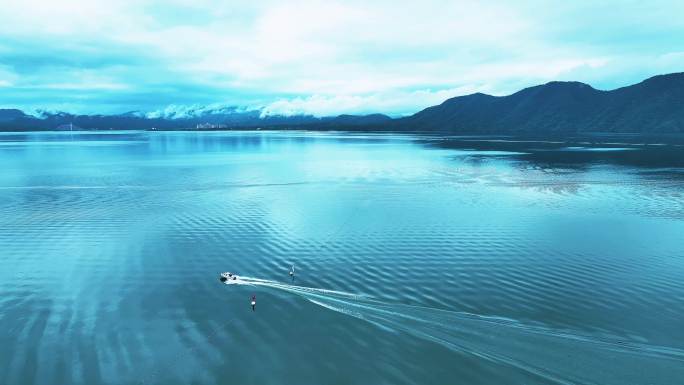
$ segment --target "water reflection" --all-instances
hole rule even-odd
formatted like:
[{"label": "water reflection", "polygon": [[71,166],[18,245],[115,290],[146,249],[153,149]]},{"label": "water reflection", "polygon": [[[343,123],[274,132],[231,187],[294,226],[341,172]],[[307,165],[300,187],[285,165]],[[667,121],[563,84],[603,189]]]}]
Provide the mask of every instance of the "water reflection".
[{"label": "water reflection", "polygon": [[613,144],[597,143],[593,144],[582,141],[554,141],[550,142],[540,141],[525,141],[481,138],[421,140],[424,144],[435,147],[459,150],[464,149],[471,149],[475,151],[508,151],[510,155],[516,159],[531,163],[541,168],[582,168],[588,166],[602,163],[644,168],[659,168],[663,167],[672,168],[684,167],[684,146],[675,144],[669,145],[649,145],[617,143]]},{"label": "water reflection", "polygon": [[[374,326],[281,293],[219,286],[216,273],[229,270],[278,281],[287,280],[291,263],[298,265],[298,284],[370,295],[380,301],[519,320],[523,324],[634,343],[683,348],[684,278],[682,235],[684,231],[684,188],[679,147],[506,141],[488,138],[441,138],[430,136],[287,132],[109,132],[0,134],[0,331],[0,370],[0,384],[55,383],[222,383],[228,378],[256,384],[278,383],[294,378],[302,384],[349,383],[445,384],[459,378],[470,384],[545,383],[529,373],[475,355],[454,353],[401,328]],[[259,299],[258,311],[252,312],[247,301],[255,293]],[[582,373],[595,378],[592,366]]]}]

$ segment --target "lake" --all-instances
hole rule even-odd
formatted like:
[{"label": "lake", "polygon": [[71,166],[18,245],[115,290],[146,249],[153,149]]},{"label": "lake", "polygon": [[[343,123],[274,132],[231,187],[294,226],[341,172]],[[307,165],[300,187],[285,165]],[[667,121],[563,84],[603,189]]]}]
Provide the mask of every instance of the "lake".
[{"label": "lake", "polygon": [[[675,384],[684,380],[684,147],[672,145],[511,140],[504,138],[292,132],[127,132],[0,133],[0,384],[28,384],[502,384],[527,383]],[[223,285],[218,278],[225,270],[253,278],[254,285]],[[249,303],[253,294],[258,301],[254,312]],[[294,281],[287,273],[295,265]]]}]

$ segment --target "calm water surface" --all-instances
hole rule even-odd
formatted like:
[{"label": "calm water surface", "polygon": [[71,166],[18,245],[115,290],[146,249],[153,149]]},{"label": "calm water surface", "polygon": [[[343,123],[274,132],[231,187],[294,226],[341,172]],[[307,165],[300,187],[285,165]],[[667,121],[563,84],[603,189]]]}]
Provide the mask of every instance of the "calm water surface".
[{"label": "calm water surface", "polygon": [[[183,133],[0,133],[0,384],[19,384],[371,384],[638,383],[675,384],[684,381],[684,245],[684,148],[673,146],[602,145],[389,135],[321,134],[299,132]],[[296,285],[364,295],[341,297],[284,286],[221,285],[217,275],[224,270],[292,285],[287,273],[292,263],[297,266]],[[248,304],[252,294],[258,296],[256,312]]]}]

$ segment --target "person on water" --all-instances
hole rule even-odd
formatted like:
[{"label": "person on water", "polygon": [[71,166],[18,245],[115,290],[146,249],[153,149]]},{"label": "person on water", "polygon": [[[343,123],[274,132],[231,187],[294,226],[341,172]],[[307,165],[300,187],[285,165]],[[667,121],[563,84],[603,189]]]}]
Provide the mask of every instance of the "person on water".
[{"label": "person on water", "polygon": [[251,299],[251,302],[252,310],[255,311],[256,300],[256,296],[254,294]]},{"label": "person on water", "polygon": [[289,272],[289,274],[293,282],[294,282],[294,264]]}]

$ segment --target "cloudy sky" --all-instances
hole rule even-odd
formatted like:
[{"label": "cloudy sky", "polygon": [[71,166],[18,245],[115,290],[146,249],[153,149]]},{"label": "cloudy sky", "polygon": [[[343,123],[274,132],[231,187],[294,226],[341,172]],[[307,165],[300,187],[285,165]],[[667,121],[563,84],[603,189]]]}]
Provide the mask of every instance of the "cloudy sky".
[{"label": "cloudy sky", "polygon": [[652,75],[684,71],[684,1],[434,1],[305,1],[123,0],[0,0],[0,107],[59,110],[82,113],[116,113],[134,110],[151,111],[199,105],[263,106],[273,113],[310,113],[318,115],[382,112],[394,115],[408,114],[455,96],[476,92],[504,95],[524,87],[554,80],[580,80],[600,89],[611,89],[637,82]]}]

